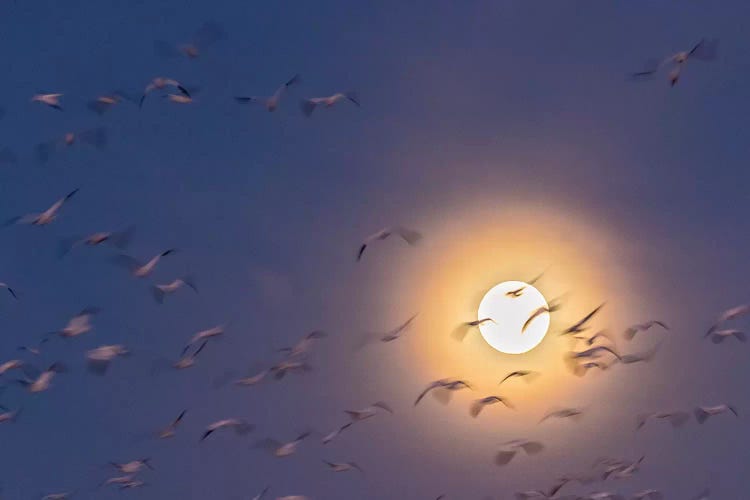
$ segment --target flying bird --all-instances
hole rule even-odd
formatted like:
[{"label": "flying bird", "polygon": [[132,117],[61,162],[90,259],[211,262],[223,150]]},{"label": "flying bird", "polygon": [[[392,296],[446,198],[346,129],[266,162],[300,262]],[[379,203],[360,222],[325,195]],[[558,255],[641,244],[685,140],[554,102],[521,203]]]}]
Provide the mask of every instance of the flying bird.
[{"label": "flying bird", "polygon": [[646,351],[638,352],[629,354],[625,354],[621,355],[620,359],[620,363],[625,364],[631,364],[641,362],[650,362],[654,358],[660,347],[661,343],[657,344],[657,345]]},{"label": "flying bird", "polygon": [[360,466],[354,462],[347,462],[341,463],[331,462],[324,460],[322,461],[328,466],[331,471],[336,472],[344,472],[349,471],[356,470],[364,474],[364,470]]},{"label": "flying bird", "polygon": [[422,236],[420,233],[414,230],[400,226],[394,226],[392,227],[387,227],[367,237],[361,245],[358,252],[356,261],[360,261],[367,247],[377,241],[381,241],[386,239],[393,235],[397,236],[404,240],[409,245],[414,246],[421,240]]},{"label": "flying bird", "polygon": [[255,448],[261,448],[266,450],[276,457],[281,458],[287,457],[296,453],[298,447],[306,438],[310,436],[311,432],[305,432],[291,441],[286,443],[282,443],[276,440],[268,438],[259,441],[255,444]]},{"label": "flying bird", "polygon": [[64,95],[61,93],[54,93],[50,94],[37,94],[31,97],[31,102],[38,102],[60,111],[62,111],[62,108],[60,104],[60,98]]},{"label": "flying bird", "polygon": [[394,412],[388,404],[382,401],[378,401],[367,407],[359,410],[345,410],[345,412],[350,418],[352,422],[358,422],[373,417],[378,414],[381,410],[394,415]]},{"label": "flying bird", "polygon": [[523,439],[516,439],[508,442],[502,445],[502,449],[496,454],[494,461],[496,465],[501,466],[507,465],[521,450],[528,455],[535,455],[543,451],[544,447],[540,442]]},{"label": "flying bird", "polygon": [[253,102],[262,104],[270,113],[276,110],[282,97],[286,92],[290,86],[299,83],[300,79],[299,75],[295,75],[276,90],[272,96],[268,97],[259,97],[255,96],[247,97],[241,96],[235,97],[236,102],[245,103]]},{"label": "flying bird", "polygon": [[149,276],[154,270],[161,259],[162,258],[175,253],[176,249],[168,249],[153,257],[147,262],[143,263],[130,256],[123,254],[114,257],[113,262],[116,264],[129,270],[134,277],[141,278]]},{"label": "flying bird", "polygon": [[17,382],[25,387],[30,393],[38,393],[48,390],[51,386],[51,382],[56,374],[65,372],[67,369],[62,363],[54,363],[44,370],[38,373],[35,378],[29,378],[28,373],[26,378],[17,380]]},{"label": "flying bird", "polygon": [[479,415],[482,410],[487,406],[498,403],[502,403],[506,407],[510,409],[516,409],[506,398],[492,395],[484,398],[478,399],[474,401],[470,408],[470,415],[475,418]]},{"label": "flying bird", "polygon": [[603,303],[597,307],[580,320],[573,325],[564,330],[560,335],[564,335],[576,333],[580,333],[586,330],[588,322],[603,308],[605,304]]},{"label": "flying bird", "polygon": [[119,356],[126,356],[130,353],[123,345],[119,344],[113,345],[104,345],[88,351],[86,357],[89,371],[98,375],[104,375],[108,369],[112,361]]},{"label": "flying bird", "polygon": [[217,421],[209,425],[201,436],[200,441],[204,440],[209,436],[218,430],[225,429],[232,429],[237,435],[241,436],[245,435],[253,430],[254,426],[240,419],[234,418],[230,418]]},{"label": "flying bird", "polygon": [[191,97],[190,92],[178,81],[170,78],[160,77],[156,77],[145,87],[144,92],[139,102],[139,107],[142,107],[144,100],[148,94],[155,90],[161,90],[170,87],[177,89],[181,94],[189,98]]},{"label": "flying bird", "polygon": [[307,334],[293,346],[279,349],[279,351],[287,353],[288,358],[295,358],[304,355],[310,350],[317,340],[319,340],[328,336],[327,332],[316,330]]},{"label": "flying bird", "polygon": [[354,92],[340,92],[329,96],[308,98],[303,100],[301,104],[301,108],[306,117],[310,117],[317,106],[322,106],[325,108],[330,108],[340,101],[345,101],[347,100],[353,103],[358,107],[360,106],[357,96]]},{"label": "flying bird", "polygon": [[299,371],[307,372],[311,370],[310,365],[303,361],[299,361],[287,359],[273,365],[269,370],[277,380],[284,378],[287,373]]},{"label": "flying bird", "polygon": [[652,419],[665,420],[669,422],[673,428],[678,428],[683,426],[689,419],[689,413],[682,411],[672,411],[670,412],[661,412],[642,414],[637,417],[636,430],[641,429],[647,422],[647,421]]},{"label": "flying bird", "polygon": [[88,246],[98,246],[106,243],[110,243],[117,248],[121,250],[125,249],[129,244],[135,230],[135,226],[131,226],[122,231],[110,232],[96,232],[84,237],[73,237],[62,240],[59,247],[58,256],[61,258],[65,256],[76,247],[83,245]]},{"label": "flying bird", "polygon": [[18,417],[22,412],[22,409],[20,408],[14,411],[11,411],[4,407],[0,405],[0,410],[2,410],[2,413],[0,413],[0,424],[5,423],[12,423],[16,421]]},{"label": "flying bird", "polygon": [[339,436],[342,432],[351,427],[354,423],[354,420],[345,424],[331,432],[322,438],[322,443],[327,444],[329,443]]},{"label": "flying bird", "polygon": [[647,489],[636,493],[634,493],[631,500],[663,500],[664,496],[659,490],[653,489]]},{"label": "flying bird", "polygon": [[40,163],[44,163],[48,161],[52,154],[60,150],[68,148],[78,144],[92,146],[98,150],[103,150],[107,144],[107,133],[105,127],[96,127],[96,128],[85,130],[78,132],[69,132],[60,137],[44,142],[37,144],[35,150],[37,159]]},{"label": "flying bird", "polygon": [[712,40],[702,39],[694,46],[690,50],[678,52],[660,61],[650,61],[644,70],[632,74],[633,78],[651,77],[664,67],[671,67],[668,77],[671,86],[676,85],[687,62],[694,59],[704,61],[708,61],[716,59],[718,40]]},{"label": "flying bird", "polygon": [[62,198],[57,201],[42,213],[33,213],[21,216],[13,217],[5,222],[5,226],[16,224],[26,224],[43,226],[49,224],[54,221],[63,205],[77,193],[80,189],[75,189]]},{"label": "flying bird", "polygon": [[562,303],[558,300],[552,300],[548,305],[540,307],[533,311],[527,319],[522,327],[522,333],[524,333],[531,323],[537,318],[542,315],[546,313],[550,314],[557,311],[562,307]]},{"label": "flying bird", "polygon": [[414,402],[414,406],[418,405],[426,394],[436,389],[445,389],[449,391],[456,391],[467,388],[471,390],[471,386],[466,381],[446,378],[447,379],[441,379],[431,382],[419,395]]},{"label": "flying bird", "polygon": [[721,330],[716,330],[710,334],[711,341],[715,344],[719,344],[728,338],[733,337],[744,344],[747,340],[746,333],[736,329],[723,329]]},{"label": "flying bird", "polygon": [[0,363],[0,376],[6,373],[11,370],[15,369],[19,369],[24,366],[24,362],[20,360],[14,360],[10,360],[2,363]]},{"label": "flying bird", "polygon": [[571,352],[568,354],[570,358],[575,359],[594,358],[598,357],[601,353],[608,353],[613,355],[618,361],[621,360],[621,357],[615,350],[608,346],[604,345],[600,345],[589,348],[583,351],[577,352]]},{"label": "flying bird", "polygon": [[258,494],[253,497],[252,500],[262,500],[262,499],[266,494],[269,490],[271,488],[267,486]]},{"label": "flying bird", "polygon": [[540,419],[539,424],[551,418],[563,419],[564,418],[570,418],[574,420],[580,419],[583,415],[583,410],[579,408],[564,408],[566,409],[557,410],[549,412]]},{"label": "flying bird", "polygon": [[750,313],[750,304],[743,304],[724,311],[718,316],[713,325],[709,328],[704,337],[708,337],[715,331],[725,322],[740,318]]},{"label": "flying bird", "polygon": [[7,289],[9,293],[14,299],[18,300],[18,296],[13,288],[6,283],[2,282],[0,282],[0,288],[2,288]]},{"label": "flying bird", "polygon": [[157,436],[161,439],[171,438],[176,434],[176,430],[178,426],[184,417],[188,410],[183,410],[173,421],[168,424],[165,428],[158,432]]},{"label": "flying bird", "polygon": [[469,333],[470,329],[481,326],[481,325],[489,322],[496,323],[492,318],[487,317],[472,321],[468,322],[462,323],[452,332],[452,337],[457,340],[462,342]]},{"label": "flying bird", "polygon": [[634,325],[625,330],[623,335],[626,340],[631,340],[635,337],[637,333],[647,331],[654,326],[658,326],[665,330],[669,330],[670,329],[668,325],[661,321],[656,320],[652,320],[643,323]]},{"label": "flying bird", "polygon": [[225,329],[225,325],[218,325],[198,332],[193,335],[183,350],[183,354],[188,351],[189,348],[201,342],[206,342],[210,339],[223,335]]},{"label": "flying bird", "polygon": [[238,379],[234,381],[234,384],[240,386],[250,386],[255,385],[263,381],[268,374],[270,370],[263,370],[258,373],[254,375]]},{"label": "flying bird", "polygon": [[90,332],[93,328],[92,320],[94,316],[100,312],[100,309],[96,307],[87,307],[68,321],[65,327],[60,330],[55,332],[51,332],[52,335],[57,335],[62,338],[73,338]]},{"label": "flying bird", "polygon": [[114,467],[119,472],[123,474],[130,475],[135,474],[145,468],[149,469],[154,470],[150,463],[150,458],[143,458],[141,459],[133,460],[129,462],[119,463],[114,462],[110,462],[110,465]]},{"label": "flying bird", "polygon": [[185,369],[191,367],[195,364],[196,358],[205,347],[209,341],[206,340],[195,350],[192,352],[187,352],[184,349],[181,356],[172,366],[177,369]]},{"label": "flying bird", "polygon": [[394,328],[385,332],[379,333],[367,333],[363,338],[360,347],[362,347],[372,342],[379,342],[386,343],[394,341],[400,338],[409,328],[414,320],[418,316],[415,314],[401,324]]},{"label": "flying bird", "polygon": [[103,114],[125,99],[130,100],[123,92],[114,92],[109,94],[105,94],[98,96],[87,103],[87,107],[92,111],[100,115]]},{"label": "flying bird", "polygon": [[160,57],[169,58],[182,55],[192,60],[198,58],[208,47],[225,38],[226,34],[222,26],[215,22],[211,21],[207,21],[196,31],[189,41],[177,44],[173,44],[160,40],[154,41],[154,50]]},{"label": "flying bird", "polygon": [[705,423],[708,418],[725,413],[729,413],[730,412],[739,418],[739,414],[733,406],[726,404],[719,404],[721,405],[709,406],[699,406],[694,411],[695,419],[701,424]]},{"label": "flying bird", "polygon": [[523,379],[527,383],[532,381],[539,376],[539,372],[532,371],[526,370],[518,370],[510,373],[505,376],[498,384],[498,386],[509,380],[515,378],[519,378]]}]

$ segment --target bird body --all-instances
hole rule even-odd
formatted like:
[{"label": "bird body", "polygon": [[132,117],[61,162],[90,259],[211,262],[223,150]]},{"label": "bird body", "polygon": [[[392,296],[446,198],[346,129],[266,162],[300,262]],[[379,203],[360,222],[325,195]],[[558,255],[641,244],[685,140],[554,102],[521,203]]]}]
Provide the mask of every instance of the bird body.
[{"label": "bird body", "polygon": [[49,94],[37,94],[31,97],[31,102],[38,102],[46,105],[50,107],[61,111],[60,98],[64,95],[61,93],[53,93]]},{"label": "bird body", "polygon": [[353,103],[358,107],[361,106],[355,93],[351,92],[340,92],[329,96],[308,98],[302,101],[301,108],[304,114],[309,117],[318,106],[322,106],[326,108],[330,108],[340,101],[347,100]]}]

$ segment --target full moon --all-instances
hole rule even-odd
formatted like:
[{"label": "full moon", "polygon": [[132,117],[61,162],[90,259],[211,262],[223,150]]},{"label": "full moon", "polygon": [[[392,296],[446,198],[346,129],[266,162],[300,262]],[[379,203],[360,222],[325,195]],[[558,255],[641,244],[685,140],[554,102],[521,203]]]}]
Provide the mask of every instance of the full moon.
[{"label": "full moon", "polygon": [[497,285],[490,289],[483,298],[478,308],[478,321],[489,317],[492,321],[483,321],[479,326],[481,334],[487,343],[498,351],[509,354],[521,354],[529,351],[538,345],[544,338],[548,330],[550,322],[550,316],[548,312],[541,313],[528,324],[527,328],[523,331],[523,326],[534,312],[548,305],[543,295],[533,286],[520,281],[508,281]]}]

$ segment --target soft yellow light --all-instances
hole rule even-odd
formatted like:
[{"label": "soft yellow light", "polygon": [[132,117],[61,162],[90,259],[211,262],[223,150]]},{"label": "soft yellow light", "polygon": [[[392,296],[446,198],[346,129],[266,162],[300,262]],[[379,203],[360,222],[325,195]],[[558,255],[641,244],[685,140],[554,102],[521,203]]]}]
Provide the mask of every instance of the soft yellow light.
[{"label": "soft yellow light", "polygon": [[492,318],[492,321],[483,322],[479,327],[481,334],[488,344],[498,351],[509,354],[521,354],[529,351],[538,345],[545,336],[550,324],[550,315],[546,312],[540,314],[528,324],[527,328],[523,331],[523,326],[536,310],[549,307],[544,297],[534,286],[518,281],[506,281],[490,289],[483,298],[478,308],[478,319]]}]

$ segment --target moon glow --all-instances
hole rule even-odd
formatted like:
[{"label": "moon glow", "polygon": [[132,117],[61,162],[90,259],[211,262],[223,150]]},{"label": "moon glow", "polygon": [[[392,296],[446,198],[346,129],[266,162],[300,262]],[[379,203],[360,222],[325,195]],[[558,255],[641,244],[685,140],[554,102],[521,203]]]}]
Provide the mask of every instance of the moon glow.
[{"label": "moon glow", "polygon": [[509,354],[521,354],[529,351],[536,347],[544,338],[548,330],[550,322],[550,316],[548,312],[542,313],[532,320],[524,332],[523,327],[532,314],[539,309],[549,307],[543,295],[533,286],[520,281],[508,281],[496,285],[487,292],[480,303],[478,311],[478,321],[487,318],[493,319],[478,325],[482,336],[489,345],[498,351]]}]

